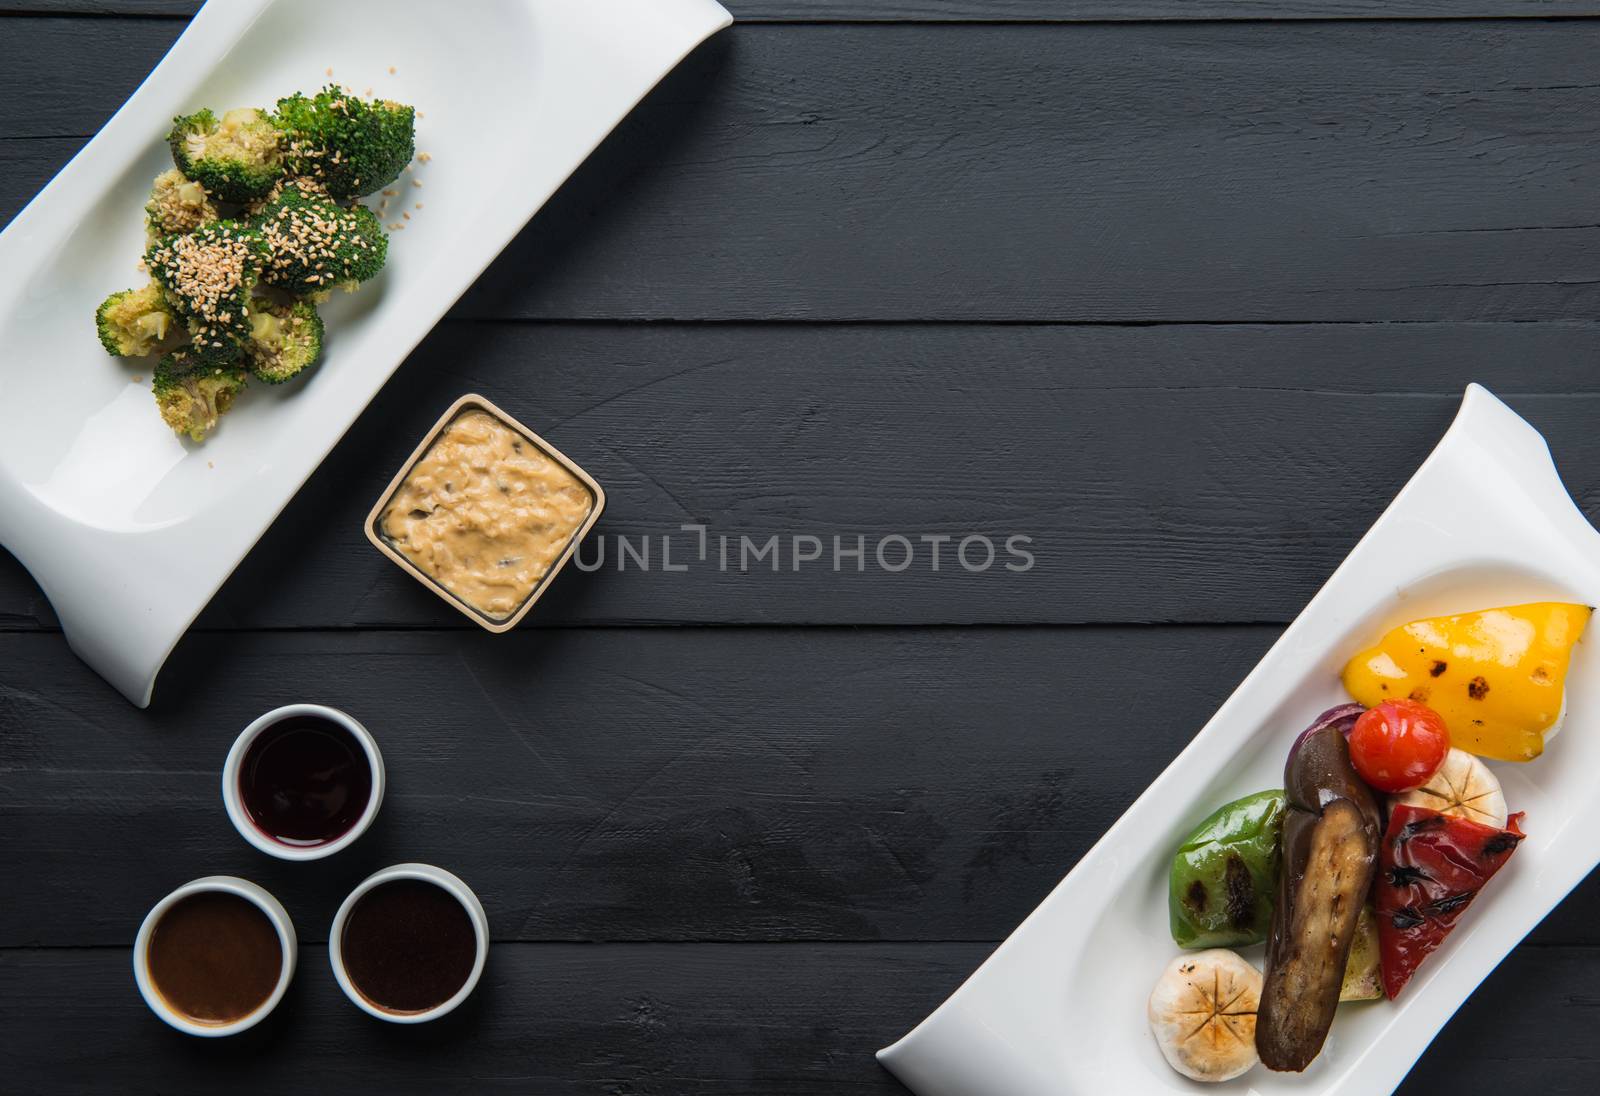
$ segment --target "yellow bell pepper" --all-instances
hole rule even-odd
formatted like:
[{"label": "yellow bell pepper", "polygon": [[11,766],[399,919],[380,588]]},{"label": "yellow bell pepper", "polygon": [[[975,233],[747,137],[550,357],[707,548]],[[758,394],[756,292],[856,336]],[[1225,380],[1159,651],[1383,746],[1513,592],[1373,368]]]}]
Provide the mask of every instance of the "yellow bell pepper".
[{"label": "yellow bell pepper", "polygon": [[1544,734],[1560,717],[1569,658],[1593,610],[1583,605],[1548,602],[1489,609],[1460,615],[1419,620],[1390,631],[1374,646],[1356,655],[1346,666],[1342,681],[1353,698],[1368,708],[1386,699],[1409,698],[1431,706],[1445,720],[1454,746],[1474,754],[1507,761],[1528,761],[1543,753]]}]

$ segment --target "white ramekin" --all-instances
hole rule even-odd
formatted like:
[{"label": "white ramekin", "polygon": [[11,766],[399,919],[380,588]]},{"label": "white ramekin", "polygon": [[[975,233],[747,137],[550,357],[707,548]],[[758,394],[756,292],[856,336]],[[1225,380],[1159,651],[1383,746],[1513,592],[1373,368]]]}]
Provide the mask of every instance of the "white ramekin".
[{"label": "white ramekin", "polygon": [[[485,912],[475,893],[457,876],[438,867],[417,863],[406,863],[392,866],[374,873],[357,886],[342,903],[336,914],[329,935],[329,955],[335,978],[346,996],[362,1010],[375,1017],[392,1023],[413,1024],[434,1020],[453,1011],[469,996],[478,984],[486,962],[489,945],[489,928]],[[476,947],[475,961],[468,978],[455,995],[431,1009],[413,1013],[397,1013],[385,1011],[369,1002],[353,984],[344,964],[342,953],[342,935],[352,911],[360,898],[378,885],[400,879],[413,879],[435,884],[452,894],[464,907],[474,928]]]},{"label": "white ramekin", "polygon": [[[180,1031],[202,1037],[230,1036],[253,1027],[273,1011],[282,999],[293,976],[297,965],[297,936],[292,922],[282,905],[268,892],[254,883],[233,876],[209,876],[193,880],[168,894],[149,911],[136,936],[132,959],[137,986],[147,1005],[165,1022]],[[278,981],[269,997],[251,1013],[227,1024],[209,1024],[198,1022],[175,1010],[161,996],[149,971],[148,951],[152,934],[160,918],[176,903],[191,895],[206,892],[230,893],[250,901],[264,912],[275,928],[281,949],[282,959]]]},{"label": "white ramekin", "polygon": [[[285,860],[308,861],[330,856],[354,842],[370,827],[381,805],[386,784],[383,760],[376,741],[361,723],[342,711],[319,704],[294,704],[272,710],[257,718],[239,734],[228,754],[222,772],[222,793],[227,814],[238,832],[251,844],[265,853]],[[348,831],[331,841],[319,845],[295,846],[278,842],[258,828],[251,819],[241,800],[239,786],[240,769],[248,748],[262,732],[284,720],[306,716],[323,718],[342,726],[354,736],[364,750],[371,772],[371,793],[365,810]]]}]

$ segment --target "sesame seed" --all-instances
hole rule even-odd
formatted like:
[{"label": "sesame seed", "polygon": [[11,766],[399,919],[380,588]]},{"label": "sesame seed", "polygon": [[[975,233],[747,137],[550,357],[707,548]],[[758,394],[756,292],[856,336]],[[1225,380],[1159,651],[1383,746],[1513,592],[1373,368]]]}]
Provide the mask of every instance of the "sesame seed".
[{"label": "sesame seed", "polygon": [[410,220],[411,216],[410,212],[406,211],[402,211],[402,217],[406,220]]},{"label": "sesame seed", "polygon": [[410,184],[415,188],[422,188],[423,184],[421,180],[413,179]]},{"label": "sesame seed", "polygon": [[388,69],[389,74],[393,75],[397,73],[397,68],[394,66],[390,66]]},{"label": "sesame seed", "polygon": [[384,189],[381,193],[385,196],[391,197],[396,195],[397,197],[398,191],[393,189]]},{"label": "sesame seed", "polygon": [[414,208],[420,210],[424,207],[422,202],[416,202]]},{"label": "sesame seed", "polygon": [[433,157],[428,152],[419,152],[417,158],[420,162],[425,163],[431,162]]},{"label": "sesame seed", "polygon": [[332,77],[333,73],[333,69],[330,65],[325,71],[325,75],[328,77]]}]

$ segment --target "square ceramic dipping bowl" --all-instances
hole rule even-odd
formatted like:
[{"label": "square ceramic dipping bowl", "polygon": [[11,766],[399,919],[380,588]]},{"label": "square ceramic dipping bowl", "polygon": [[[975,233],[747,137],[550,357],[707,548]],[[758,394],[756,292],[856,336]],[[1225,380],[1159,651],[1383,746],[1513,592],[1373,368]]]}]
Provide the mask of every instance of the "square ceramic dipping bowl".
[{"label": "square ceramic dipping bowl", "polygon": [[[410,455],[369,514],[365,524],[366,536],[380,551],[455,608],[490,632],[501,633],[510,630],[526,615],[575,553],[579,544],[597,522],[605,506],[605,493],[599,484],[565,454],[491,402],[478,394],[466,394],[449,407]],[[530,445],[589,492],[589,508],[541,576],[532,585],[527,595],[506,614],[492,613],[471,603],[413,560],[402,549],[384,527],[384,516],[420,464],[429,458],[441,438],[458,419],[478,411],[488,414],[524,445]]]}]

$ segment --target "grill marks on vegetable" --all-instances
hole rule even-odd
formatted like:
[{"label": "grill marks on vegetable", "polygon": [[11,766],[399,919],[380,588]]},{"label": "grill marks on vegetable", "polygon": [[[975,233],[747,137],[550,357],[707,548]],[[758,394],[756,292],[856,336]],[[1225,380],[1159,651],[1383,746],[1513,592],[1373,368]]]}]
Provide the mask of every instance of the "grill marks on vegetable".
[{"label": "grill marks on vegetable", "polygon": [[[1420,912],[1414,907],[1408,906],[1394,912],[1390,919],[1395,928],[1404,929],[1423,924],[1428,916],[1437,916],[1452,912],[1468,904],[1473,898],[1473,891],[1452,893],[1429,904]],[[1419,877],[1424,880],[1428,878],[1418,873]]]},{"label": "grill marks on vegetable", "polygon": [[1253,1044],[1255,1008],[1238,1007],[1250,988],[1246,985],[1223,987],[1220,971],[1213,970],[1212,984],[1209,993],[1200,985],[1195,985],[1198,1007],[1184,1011],[1182,1015],[1194,1017],[1196,1027],[1183,1037],[1185,1042],[1202,1036],[1215,1047],[1228,1043]]},{"label": "grill marks on vegetable", "polygon": [[1241,931],[1249,930],[1253,926],[1256,897],[1254,883],[1248,867],[1238,855],[1230,852],[1227,858],[1225,870],[1225,886],[1228,920],[1233,927]]},{"label": "grill marks on vegetable", "polygon": [[1388,872],[1390,884],[1397,887],[1426,881],[1430,878],[1419,868],[1406,865],[1397,865]]},{"label": "grill marks on vegetable", "polygon": [[[1225,912],[1229,925],[1237,931],[1248,932],[1253,928],[1255,921],[1255,907],[1258,899],[1253,877],[1244,860],[1235,853],[1229,852],[1226,857],[1223,875]],[[1209,904],[1209,893],[1203,881],[1196,879],[1189,884],[1185,894],[1185,902],[1197,914],[1205,914]]]},{"label": "grill marks on vegetable", "polygon": [[1445,824],[1445,816],[1441,814],[1433,814],[1404,824],[1395,843],[1397,850],[1405,842],[1418,835],[1429,831],[1443,828]]},{"label": "grill marks on vegetable", "polygon": [[1503,831],[1485,842],[1479,854],[1485,858],[1496,856],[1506,852],[1516,847],[1522,839],[1518,834]]},{"label": "grill marks on vegetable", "polygon": [[1421,925],[1425,919],[1412,907],[1405,907],[1391,914],[1391,922],[1396,929],[1406,929]]},{"label": "grill marks on vegetable", "polygon": [[1412,804],[1394,805],[1383,849],[1382,871],[1375,894],[1385,994],[1392,999],[1398,995],[1421,964],[1446,939],[1464,909],[1505,862],[1522,837],[1514,814],[1502,830],[1464,818],[1443,814]]}]

